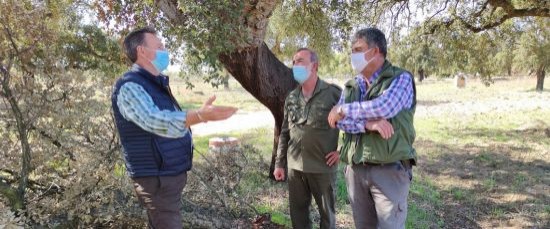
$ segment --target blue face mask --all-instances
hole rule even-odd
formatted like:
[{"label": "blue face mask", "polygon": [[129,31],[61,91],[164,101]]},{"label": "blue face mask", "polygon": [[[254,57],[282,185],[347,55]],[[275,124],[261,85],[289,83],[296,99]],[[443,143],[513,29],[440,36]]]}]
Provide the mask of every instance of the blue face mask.
[{"label": "blue face mask", "polygon": [[167,69],[168,66],[170,61],[169,54],[169,52],[164,50],[156,50],[156,54],[155,59],[151,61],[151,62],[157,70],[157,71],[161,72]]},{"label": "blue face mask", "polygon": [[302,84],[308,79],[310,74],[310,70],[304,66],[293,66],[293,76],[296,81],[300,84]]}]

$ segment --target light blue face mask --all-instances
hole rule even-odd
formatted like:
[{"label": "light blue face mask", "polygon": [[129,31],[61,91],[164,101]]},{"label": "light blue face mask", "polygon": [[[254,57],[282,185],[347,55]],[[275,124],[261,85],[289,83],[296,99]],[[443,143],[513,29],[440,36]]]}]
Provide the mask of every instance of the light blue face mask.
[{"label": "light blue face mask", "polygon": [[[161,72],[167,69],[168,66],[170,61],[169,55],[169,51],[155,49],[155,58],[152,60],[150,60],[151,64],[155,67],[157,71]],[[148,48],[150,47],[142,46],[147,49],[151,50],[154,48]]]},{"label": "light blue face mask", "polygon": [[167,69],[168,66],[170,61],[169,54],[169,52],[164,50],[156,50],[156,55],[154,60],[152,61],[151,62],[157,70],[157,71],[161,72]]},{"label": "light blue face mask", "polygon": [[304,66],[293,66],[293,76],[296,81],[300,84],[302,84],[308,79],[310,74],[310,70]]}]

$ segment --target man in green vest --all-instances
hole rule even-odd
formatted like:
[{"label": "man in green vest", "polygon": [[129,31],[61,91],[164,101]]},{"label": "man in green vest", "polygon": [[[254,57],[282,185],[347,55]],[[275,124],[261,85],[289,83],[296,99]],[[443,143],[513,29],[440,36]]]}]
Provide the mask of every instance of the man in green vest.
[{"label": "man in green vest", "polygon": [[321,218],[320,223],[320,229],[335,229],[336,170],[339,154],[337,150],[339,130],[335,128],[331,128],[327,122],[328,115],[332,107],[337,104],[342,89],[318,78],[317,74],[318,66],[318,58],[315,52],[305,47],[297,51],[293,58],[293,77],[300,85],[287,96],[284,108],[284,117],[280,135],[274,177],[278,180],[285,180],[284,163],[288,162],[288,179],[290,214],[293,228],[302,229],[312,228],[309,209],[311,204],[312,196],[317,204]]},{"label": "man in green vest", "polygon": [[358,75],[347,82],[339,102],[331,111],[328,118],[329,124],[344,131],[343,145],[340,151],[340,158],[347,166],[344,171],[350,201],[352,208],[355,225],[357,229],[370,228],[404,228],[407,212],[407,199],[412,178],[412,165],[416,165],[416,154],[413,144],[415,137],[415,132],[413,121],[416,103],[416,92],[413,76],[408,72],[391,64],[386,58],[387,50],[386,38],[382,31],[375,28],[368,28],[357,31],[352,41],[351,63],[354,70]]}]

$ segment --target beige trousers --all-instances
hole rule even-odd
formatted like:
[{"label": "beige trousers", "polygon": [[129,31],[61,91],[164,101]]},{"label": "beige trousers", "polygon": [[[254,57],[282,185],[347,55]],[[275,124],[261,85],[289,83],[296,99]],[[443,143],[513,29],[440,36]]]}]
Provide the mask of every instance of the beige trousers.
[{"label": "beige trousers", "polygon": [[412,169],[408,166],[406,167],[400,162],[383,165],[349,165],[344,169],[348,193],[353,213],[354,222],[357,229],[369,229],[373,228],[390,229],[404,229],[407,212],[407,199],[412,178]]}]

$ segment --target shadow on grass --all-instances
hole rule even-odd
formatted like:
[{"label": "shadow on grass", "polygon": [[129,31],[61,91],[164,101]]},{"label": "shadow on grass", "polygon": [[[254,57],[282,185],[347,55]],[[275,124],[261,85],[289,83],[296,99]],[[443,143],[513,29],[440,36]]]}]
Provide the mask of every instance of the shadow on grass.
[{"label": "shadow on grass", "polygon": [[[441,196],[441,205],[436,210],[443,219],[443,228],[474,228],[497,227],[540,227],[545,228],[549,225],[548,216],[550,181],[548,174],[550,170],[550,162],[544,158],[548,158],[548,152],[536,147],[535,143],[547,148],[550,144],[550,140],[543,130],[509,131],[480,129],[470,128],[453,134],[459,140],[477,138],[484,140],[464,143],[456,143],[456,141],[436,142],[429,140],[420,140],[415,143],[417,151],[421,157],[417,171],[424,175],[424,179],[430,180],[436,190]],[[416,196],[421,201],[425,201],[423,196]]]},{"label": "shadow on grass", "polygon": [[530,92],[545,93],[550,93],[550,89],[546,88],[542,88],[544,89],[541,91],[536,91],[536,88],[532,88],[530,89],[522,91],[525,92]]},{"label": "shadow on grass", "polygon": [[427,107],[431,106],[435,106],[448,103],[451,101],[446,101],[430,100],[418,100],[417,103],[417,105],[422,106],[427,106]]}]

